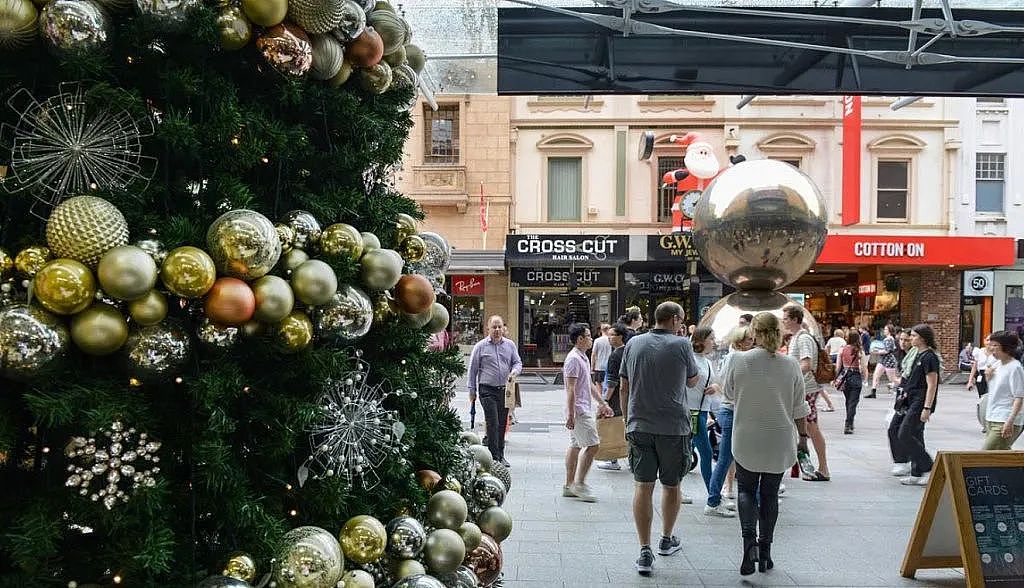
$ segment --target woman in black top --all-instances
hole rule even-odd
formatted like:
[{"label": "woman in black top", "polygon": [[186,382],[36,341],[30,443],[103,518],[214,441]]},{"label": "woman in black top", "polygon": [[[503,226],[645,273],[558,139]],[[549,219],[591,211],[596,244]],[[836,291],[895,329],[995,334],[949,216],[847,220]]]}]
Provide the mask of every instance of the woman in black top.
[{"label": "woman in black top", "polygon": [[906,485],[926,485],[933,461],[924,444],[924,428],[935,409],[936,397],[941,360],[935,349],[935,334],[929,326],[921,324],[911,328],[911,343],[918,351],[909,375],[901,384],[896,410],[888,431],[891,451],[895,464],[892,474],[905,477],[900,482]]},{"label": "woman in black top", "polygon": [[[603,395],[605,399],[611,407],[616,417],[622,416],[622,412],[619,399],[619,372],[625,344],[629,337],[629,328],[621,322],[612,326],[608,332],[608,338],[613,350],[608,359],[605,375]],[[621,470],[617,459],[612,460],[598,463],[597,468],[607,470]]]}]

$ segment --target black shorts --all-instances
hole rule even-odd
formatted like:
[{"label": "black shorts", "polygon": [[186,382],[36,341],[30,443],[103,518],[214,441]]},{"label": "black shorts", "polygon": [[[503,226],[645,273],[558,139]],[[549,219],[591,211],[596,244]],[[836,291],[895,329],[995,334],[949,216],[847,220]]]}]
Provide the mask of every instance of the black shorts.
[{"label": "black shorts", "polygon": [[684,475],[689,471],[690,435],[663,435],[639,432],[628,432],[626,436],[629,446],[629,462],[636,481],[643,483],[654,483],[657,479],[663,486],[674,487],[679,485]]},{"label": "black shorts", "polygon": [[602,387],[605,377],[605,371],[601,370],[593,370],[592,373],[592,381]]}]

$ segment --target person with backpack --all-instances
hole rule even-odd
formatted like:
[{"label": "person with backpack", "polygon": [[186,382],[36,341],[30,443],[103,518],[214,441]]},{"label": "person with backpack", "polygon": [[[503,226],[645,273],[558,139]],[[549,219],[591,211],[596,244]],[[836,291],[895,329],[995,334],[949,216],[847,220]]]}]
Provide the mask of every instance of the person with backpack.
[{"label": "person with backpack", "polygon": [[935,411],[939,377],[941,370],[941,359],[936,350],[934,331],[928,325],[920,324],[911,329],[911,343],[917,350],[909,376],[902,381],[894,408],[896,413],[893,417],[888,430],[891,452],[895,464],[891,473],[896,476],[902,476],[901,484],[926,486],[933,466],[933,459],[925,447],[924,438],[925,425]]},{"label": "person with backpack", "polygon": [[830,481],[830,473],[827,462],[825,438],[817,422],[818,417],[816,404],[822,388],[815,375],[818,368],[818,358],[821,348],[811,333],[803,328],[804,310],[800,307],[790,305],[782,309],[782,329],[792,335],[786,352],[799,363],[804,381],[806,400],[810,408],[810,413],[806,418],[807,430],[819,462],[817,468],[812,472],[804,472],[802,478],[807,481],[822,482]]}]

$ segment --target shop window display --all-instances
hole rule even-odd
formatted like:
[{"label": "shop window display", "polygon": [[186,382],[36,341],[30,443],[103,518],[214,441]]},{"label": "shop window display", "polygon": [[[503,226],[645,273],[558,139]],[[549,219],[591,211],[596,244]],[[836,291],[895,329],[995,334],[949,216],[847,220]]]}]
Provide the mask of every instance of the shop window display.
[{"label": "shop window display", "polygon": [[1024,286],[1006,286],[1006,293],[1005,320],[1005,329],[1024,336]]},{"label": "shop window display", "polygon": [[471,350],[473,346],[484,337],[483,326],[483,298],[478,296],[461,296],[454,298],[453,307],[454,311],[452,317],[452,333],[454,342],[465,350]]},{"label": "shop window display", "polygon": [[526,290],[522,294],[520,339],[524,363],[532,367],[548,367],[562,364],[572,347],[568,334],[569,327],[576,322],[588,323],[594,330],[602,322],[612,322],[613,301],[611,293],[532,291]]}]

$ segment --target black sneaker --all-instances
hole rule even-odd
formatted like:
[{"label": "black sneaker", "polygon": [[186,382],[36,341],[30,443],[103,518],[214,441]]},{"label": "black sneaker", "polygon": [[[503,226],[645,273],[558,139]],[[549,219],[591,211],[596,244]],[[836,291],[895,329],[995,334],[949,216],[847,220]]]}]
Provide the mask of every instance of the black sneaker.
[{"label": "black sneaker", "polygon": [[640,552],[640,556],[636,562],[636,568],[639,574],[643,576],[647,576],[651,575],[653,569],[653,565],[655,557],[653,552],[650,547],[643,547]]},{"label": "black sneaker", "polygon": [[672,555],[680,551],[682,548],[681,542],[678,537],[674,536],[668,537],[662,537],[659,543],[659,547],[658,554],[664,556]]}]

